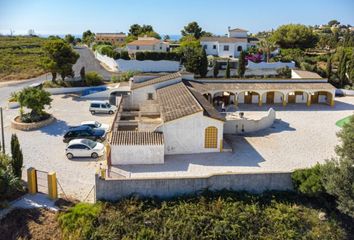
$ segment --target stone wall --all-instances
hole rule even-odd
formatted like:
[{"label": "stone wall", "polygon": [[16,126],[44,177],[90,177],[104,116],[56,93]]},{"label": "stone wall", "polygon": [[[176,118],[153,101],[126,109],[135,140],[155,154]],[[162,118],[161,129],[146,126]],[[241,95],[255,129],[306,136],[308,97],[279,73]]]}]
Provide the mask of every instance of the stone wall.
[{"label": "stone wall", "polygon": [[293,190],[290,172],[271,172],[267,173],[258,173],[222,174],[203,177],[190,177],[168,178],[151,178],[133,179],[129,178],[123,179],[102,179],[96,175],[96,185],[95,192],[96,200],[104,200],[115,201],[128,196],[135,195],[146,197],[154,197],[167,198],[189,194],[197,193],[203,190],[208,189],[212,191],[222,190],[224,189],[238,191],[247,191],[255,193],[260,193],[269,190]]}]

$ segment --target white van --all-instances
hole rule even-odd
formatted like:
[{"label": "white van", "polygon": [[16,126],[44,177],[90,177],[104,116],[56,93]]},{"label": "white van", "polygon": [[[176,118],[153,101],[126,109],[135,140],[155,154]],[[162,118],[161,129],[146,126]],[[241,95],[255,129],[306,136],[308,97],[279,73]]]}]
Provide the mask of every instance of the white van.
[{"label": "white van", "polygon": [[89,112],[90,110],[91,114],[100,113],[113,114],[117,109],[117,107],[108,103],[109,102],[103,101],[92,101],[90,104]]}]

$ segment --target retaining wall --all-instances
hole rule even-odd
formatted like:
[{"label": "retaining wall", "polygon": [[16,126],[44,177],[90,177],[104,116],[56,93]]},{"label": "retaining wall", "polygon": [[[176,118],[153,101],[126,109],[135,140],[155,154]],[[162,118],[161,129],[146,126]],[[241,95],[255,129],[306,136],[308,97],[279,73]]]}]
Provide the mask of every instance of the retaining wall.
[{"label": "retaining wall", "polygon": [[265,62],[255,63],[251,61],[249,61],[247,67],[249,69],[277,69],[287,67],[291,68],[295,68],[295,62],[273,62],[269,63]]},{"label": "retaining wall", "polygon": [[338,94],[346,96],[354,96],[354,90],[340,89],[336,89],[336,94]]},{"label": "retaining wall", "polygon": [[275,121],[276,115],[275,111],[271,108],[268,111],[267,115],[259,119],[247,119],[246,116],[243,118],[231,119],[227,119],[224,125],[224,133],[231,134],[233,134],[251,132],[257,131],[271,127]]},{"label": "retaining wall", "polygon": [[178,61],[162,60],[157,61],[149,60],[145,60],[141,61],[137,60],[131,60],[117,59],[116,62],[118,66],[119,71],[125,72],[128,71],[150,72],[175,72],[179,71],[180,64]]},{"label": "retaining wall", "polygon": [[238,191],[247,191],[255,193],[260,193],[269,190],[293,190],[290,172],[270,172],[266,173],[257,173],[221,174],[202,177],[159,178],[129,179],[102,179],[97,175],[95,176],[96,188],[96,200],[105,200],[114,201],[133,195],[138,195],[144,197],[154,197],[167,198],[196,193],[206,189],[213,191],[222,190],[224,189]]}]

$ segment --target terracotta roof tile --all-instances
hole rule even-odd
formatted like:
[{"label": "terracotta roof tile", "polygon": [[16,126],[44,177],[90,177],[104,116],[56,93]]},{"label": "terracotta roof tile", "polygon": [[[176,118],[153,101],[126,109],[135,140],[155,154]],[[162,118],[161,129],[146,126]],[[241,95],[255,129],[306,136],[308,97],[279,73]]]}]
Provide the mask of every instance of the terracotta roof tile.
[{"label": "terracotta roof tile", "polygon": [[160,104],[160,108],[163,121],[166,122],[170,121],[186,116],[199,112],[203,112],[203,108],[201,106],[184,84],[182,82],[180,83],[174,84],[167,87],[161,88],[157,90],[157,94]]},{"label": "terracotta roof tile", "polygon": [[336,89],[331,84],[322,82],[318,83],[308,83],[300,82],[288,83],[290,82],[278,83],[280,82],[274,83],[265,82],[259,83],[231,83],[233,82],[225,83],[202,83],[191,81],[189,81],[189,84],[198,91],[202,93],[213,90],[232,91],[238,91],[267,90],[271,91],[280,90],[302,90],[306,91],[311,90],[326,90],[330,91]]},{"label": "terracotta roof tile", "polygon": [[163,134],[158,132],[151,132],[129,131],[113,131],[112,133],[111,144],[114,145],[163,145],[164,141]]},{"label": "terracotta roof tile", "polygon": [[138,40],[136,40],[127,44],[129,46],[148,46],[157,44],[161,42],[161,40],[157,39],[148,39],[144,40],[140,39]]},{"label": "terracotta roof tile", "polygon": [[314,72],[307,71],[301,70],[291,70],[296,73],[299,77],[309,79],[321,79],[322,77],[318,74]]},{"label": "terracotta roof tile", "polygon": [[181,78],[182,75],[178,72],[170,74],[168,74],[164,75],[160,77],[155,78],[148,80],[142,82],[136,83],[133,82],[131,89],[133,90],[139,88],[163,82],[179,78]]}]

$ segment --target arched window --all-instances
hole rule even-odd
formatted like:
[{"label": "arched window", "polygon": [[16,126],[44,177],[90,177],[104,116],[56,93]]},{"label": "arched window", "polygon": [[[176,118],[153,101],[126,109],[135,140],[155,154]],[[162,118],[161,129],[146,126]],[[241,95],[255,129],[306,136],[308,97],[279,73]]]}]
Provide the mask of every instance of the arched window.
[{"label": "arched window", "polygon": [[237,49],[237,51],[241,52],[242,50],[242,46],[238,46]]},{"label": "arched window", "polygon": [[218,130],[216,127],[212,126],[205,128],[205,148],[217,148]]}]

